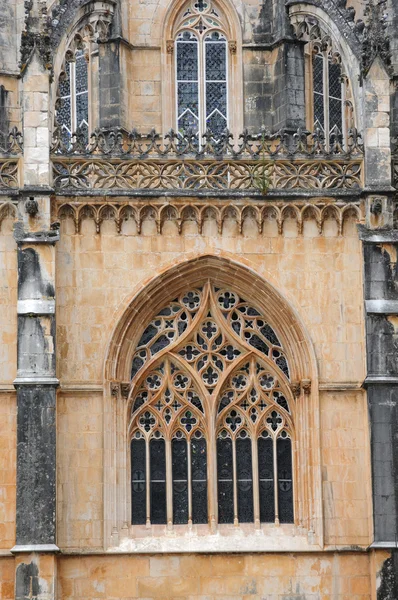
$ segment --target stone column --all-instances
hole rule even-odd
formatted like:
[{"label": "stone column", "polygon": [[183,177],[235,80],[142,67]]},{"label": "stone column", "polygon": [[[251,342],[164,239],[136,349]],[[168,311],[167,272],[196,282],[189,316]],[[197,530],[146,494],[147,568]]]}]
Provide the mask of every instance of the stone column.
[{"label": "stone column", "polygon": [[365,156],[365,197],[366,225],[358,226],[364,254],[364,289],[366,320],[367,375],[364,385],[367,389],[371,434],[371,447],[374,536],[372,562],[373,589],[375,597],[385,600],[392,600],[398,595],[398,577],[396,573],[398,528],[398,454],[397,450],[398,430],[398,275],[397,267],[398,231],[393,229],[393,189],[391,185],[390,98],[390,78],[379,56],[376,56],[363,82],[364,90],[364,108],[363,112]]},{"label": "stone column", "polygon": [[24,151],[23,179],[14,234],[18,247],[18,325],[17,378],[14,383],[17,393],[17,491],[16,544],[11,551],[16,555],[15,598],[21,600],[30,597],[49,600],[55,597],[56,580],[56,469],[56,390],[58,383],[55,370],[55,243],[59,236],[58,230],[52,230],[50,224],[50,184],[51,180],[49,130],[49,76],[39,59],[36,50],[24,73],[22,84]]}]

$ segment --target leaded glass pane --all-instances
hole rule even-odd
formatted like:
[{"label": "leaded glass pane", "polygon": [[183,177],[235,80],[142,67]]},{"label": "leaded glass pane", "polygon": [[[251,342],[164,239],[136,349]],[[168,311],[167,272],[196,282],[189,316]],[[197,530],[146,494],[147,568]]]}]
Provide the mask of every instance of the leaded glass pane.
[{"label": "leaded glass pane", "polygon": [[219,40],[220,34],[214,32],[211,37],[206,39],[205,48],[205,57],[206,79],[208,81],[226,81],[226,44],[224,40]]},{"label": "leaded glass pane", "polygon": [[188,476],[187,453],[187,441],[184,439],[172,439],[172,469],[173,491],[173,522],[176,524],[184,524],[188,522]]},{"label": "leaded glass pane", "polygon": [[239,437],[236,441],[236,452],[237,474],[238,508],[238,518],[239,522],[253,522],[254,518],[253,499],[252,463],[251,440],[247,437],[243,439]]},{"label": "leaded glass pane", "polygon": [[334,98],[341,99],[341,65],[337,63],[333,63],[329,60],[329,96]]},{"label": "leaded glass pane", "polygon": [[234,518],[233,499],[233,474],[232,451],[232,440],[228,438],[219,438],[217,441],[217,459],[218,481],[218,519],[219,523],[233,523]]},{"label": "leaded glass pane", "polygon": [[180,119],[184,113],[188,112],[192,115],[194,119],[198,119],[199,109],[198,86],[197,82],[192,82],[186,83],[181,81],[178,85],[178,106]]},{"label": "leaded glass pane", "polygon": [[191,461],[192,483],[192,520],[194,524],[199,523],[207,523],[208,519],[207,500],[207,462],[206,441],[203,437],[198,439],[194,436],[191,440]]},{"label": "leaded glass pane", "polygon": [[133,439],[131,443],[131,480],[132,516],[132,524],[145,524],[146,520],[146,444],[144,439]]},{"label": "leaded glass pane", "polygon": [[261,437],[258,440],[258,458],[259,480],[260,504],[260,522],[274,522],[275,518],[274,480],[273,471],[273,442],[271,436]]},{"label": "leaded glass pane", "polygon": [[82,51],[78,51],[76,54],[75,71],[76,92],[77,94],[88,91],[88,67],[87,62],[84,56]]},{"label": "leaded glass pane", "polygon": [[314,104],[314,123],[315,127],[319,127],[324,131],[324,102],[323,98],[324,94],[324,84],[323,80],[324,66],[324,60],[323,55],[316,54],[313,59],[313,82]]},{"label": "leaded glass pane", "polygon": [[329,98],[329,121],[330,133],[334,133],[341,134],[342,130],[342,101],[338,99]]},{"label": "leaded glass pane", "polygon": [[69,132],[71,132],[71,104],[70,97],[64,97],[60,102],[60,106],[57,112],[57,118],[58,122],[63,128]]},{"label": "leaded glass pane", "polygon": [[187,32],[185,32],[180,35],[176,45],[177,49],[176,57],[177,65],[177,80],[180,81],[184,80],[187,81],[198,81],[198,40],[194,35]]},{"label": "leaded glass pane", "polygon": [[292,449],[291,440],[286,437],[284,438],[280,436],[277,440],[277,459],[278,481],[278,507],[279,519],[281,523],[294,523],[293,502],[293,492],[292,469]]},{"label": "leaded glass pane", "polygon": [[151,507],[150,513],[151,523],[154,524],[166,524],[166,473],[165,450],[165,445],[164,440],[160,439],[161,440],[152,439],[150,442],[150,471],[151,487],[150,491]]},{"label": "leaded glass pane", "polygon": [[226,43],[224,37],[217,32],[213,32],[205,41],[205,68],[206,90],[206,128],[213,132],[216,137],[220,136],[227,126],[227,86],[226,82],[227,72],[227,64]]}]

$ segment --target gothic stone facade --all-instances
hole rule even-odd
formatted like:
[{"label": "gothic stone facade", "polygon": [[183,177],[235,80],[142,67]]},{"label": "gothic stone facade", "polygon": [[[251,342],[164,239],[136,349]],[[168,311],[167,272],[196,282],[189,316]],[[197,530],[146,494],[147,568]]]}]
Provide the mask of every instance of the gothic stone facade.
[{"label": "gothic stone facade", "polygon": [[396,0],[191,0],[0,0],[0,596],[2,600],[114,600],[141,599],[398,600],[398,417],[397,166],[395,148],[398,124],[398,5]]}]

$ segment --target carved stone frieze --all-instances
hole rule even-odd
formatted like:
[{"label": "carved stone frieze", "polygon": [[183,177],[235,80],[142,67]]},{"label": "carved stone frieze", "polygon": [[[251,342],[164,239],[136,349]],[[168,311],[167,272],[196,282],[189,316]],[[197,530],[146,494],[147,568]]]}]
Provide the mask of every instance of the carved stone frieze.
[{"label": "carved stone frieze", "polygon": [[214,220],[217,225],[217,230],[221,235],[226,219],[233,219],[237,224],[239,233],[242,234],[245,221],[250,220],[256,224],[259,233],[262,233],[266,219],[275,220],[279,234],[283,234],[284,224],[287,219],[295,219],[298,233],[302,234],[305,220],[315,220],[320,235],[323,231],[326,219],[333,219],[337,225],[337,234],[342,235],[345,221],[349,218],[362,221],[361,209],[358,202],[319,202],[315,205],[304,202],[269,202],[256,205],[252,203],[232,203],[228,200],[215,202],[217,203],[193,201],[167,203],[161,202],[105,202],[85,201],[77,202],[58,199],[53,205],[53,220],[72,219],[76,233],[80,233],[82,220],[87,219],[94,221],[97,233],[101,233],[101,226],[104,221],[114,221],[117,233],[121,233],[124,222],[133,219],[137,234],[142,233],[142,225],[145,220],[153,221],[156,225],[157,234],[161,234],[166,221],[172,221],[177,225],[178,233],[182,233],[184,224],[192,220],[197,224],[198,233],[202,234],[205,221]]},{"label": "carved stone frieze", "polygon": [[103,189],[199,191],[238,190],[258,193],[263,190],[262,181],[267,180],[266,190],[319,190],[340,189],[359,190],[362,186],[362,160],[344,161],[324,161],[318,160],[308,161],[235,161],[227,160],[217,161],[173,160],[162,161],[154,160],[103,160],[92,158],[88,160],[80,159],[67,159],[53,158],[54,187],[58,190],[78,190]]}]

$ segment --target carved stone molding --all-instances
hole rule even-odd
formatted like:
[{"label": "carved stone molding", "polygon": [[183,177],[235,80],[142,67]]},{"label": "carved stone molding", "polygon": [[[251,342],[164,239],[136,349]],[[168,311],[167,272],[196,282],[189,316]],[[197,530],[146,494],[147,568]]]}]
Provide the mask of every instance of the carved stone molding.
[{"label": "carved stone molding", "polygon": [[293,218],[296,222],[298,233],[302,234],[305,220],[315,220],[319,234],[322,234],[326,218],[336,221],[338,236],[343,233],[344,223],[348,218],[363,219],[359,202],[319,202],[315,205],[310,203],[270,202],[259,204],[249,203],[232,203],[226,199],[215,203],[194,201],[166,203],[162,202],[137,202],[109,201],[105,202],[85,201],[77,202],[58,199],[53,205],[53,220],[72,219],[76,233],[80,232],[82,219],[94,220],[97,234],[101,232],[101,225],[106,220],[114,221],[117,233],[122,231],[123,222],[133,219],[137,234],[141,233],[143,220],[152,220],[156,225],[157,233],[161,235],[165,221],[173,221],[177,226],[178,232],[182,234],[184,222],[196,221],[199,235],[203,233],[204,221],[213,219],[216,223],[218,232],[222,233],[225,219],[233,219],[237,224],[239,233],[242,234],[245,221],[250,219],[256,223],[259,233],[262,233],[265,221],[270,218],[276,222],[279,235],[283,233],[285,220]]},{"label": "carved stone molding", "polygon": [[228,47],[231,54],[236,54],[237,52],[237,42],[234,40],[232,40],[228,42]]},{"label": "carved stone molding", "polygon": [[311,392],[311,380],[309,379],[302,379],[301,383],[301,387],[304,392],[304,394],[309,395]]},{"label": "carved stone molding", "polygon": [[167,54],[173,54],[174,50],[174,46],[175,44],[174,40],[171,39],[166,41],[166,50]]}]

